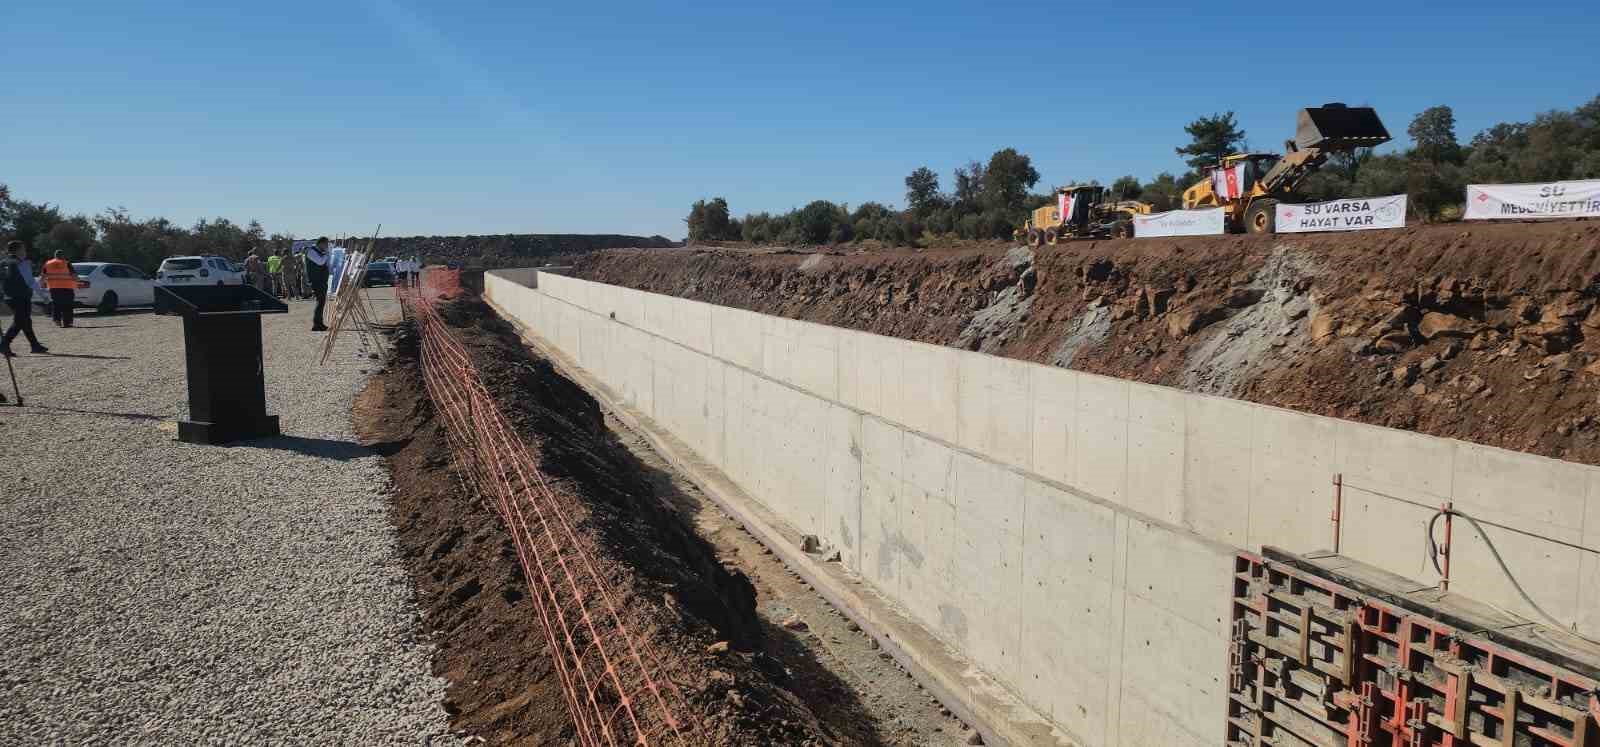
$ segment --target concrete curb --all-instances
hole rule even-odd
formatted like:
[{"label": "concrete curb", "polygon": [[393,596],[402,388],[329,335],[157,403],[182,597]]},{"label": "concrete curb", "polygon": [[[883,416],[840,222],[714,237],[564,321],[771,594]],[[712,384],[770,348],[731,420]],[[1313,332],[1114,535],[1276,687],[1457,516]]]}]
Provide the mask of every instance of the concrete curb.
[{"label": "concrete curb", "polygon": [[796,572],[837,609],[853,621],[958,718],[974,727],[987,744],[1050,747],[1072,747],[1076,743],[1050,722],[902,612],[839,565],[826,563],[800,550],[801,535],[668,432],[618,400],[610,390],[489,298],[483,300],[519,332],[521,338],[597,399],[605,409],[646,439],[652,448]]}]

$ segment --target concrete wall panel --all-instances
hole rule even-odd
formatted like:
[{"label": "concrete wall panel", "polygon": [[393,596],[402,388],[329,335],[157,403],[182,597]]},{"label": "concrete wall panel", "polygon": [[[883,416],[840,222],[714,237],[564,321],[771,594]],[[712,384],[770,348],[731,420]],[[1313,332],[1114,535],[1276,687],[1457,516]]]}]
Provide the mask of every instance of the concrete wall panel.
[{"label": "concrete wall panel", "polygon": [[1580,568],[1580,594],[1578,620],[1579,629],[1592,638],[1600,638],[1600,470],[1590,470],[1587,481],[1587,499],[1584,523],[1584,538],[1581,546],[1586,548]]},{"label": "concrete wall panel", "polygon": [[711,313],[711,324],[713,336],[713,354],[719,358],[752,371],[761,371],[763,342],[762,333],[762,316],[751,312],[725,307],[715,307]]},{"label": "concrete wall panel", "polygon": [[[1454,522],[1450,590],[1479,599],[1494,600],[1496,605],[1532,620],[1549,621],[1551,617],[1564,629],[1577,621],[1580,580],[1584,552],[1580,550],[1543,541],[1487,525],[1482,526],[1482,534],[1459,516]],[[1510,577],[1501,569],[1491,553],[1488,543],[1497,551],[1511,572]],[[1539,605],[1537,610],[1521,598],[1517,585]]]},{"label": "concrete wall panel", "polygon": [[[1435,586],[1439,578],[1427,557],[1425,533],[1426,525],[1434,511],[1346,487],[1344,491],[1341,522],[1342,552],[1415,580],[1419,589]],[[1329,548],[1332,543],[1331,510],[1322,516]]]},{"label": "concrete wall panel", "polygon": [[1225,713],[1226,687],[1219,679],[1226,668],[1225,654],[1206,660],[1205,652],[1226,651],[1227,640],[1213,635],[1138,597],[1127,597],[1126,628],[1120,659],[1123,670],[1117,735],[1107,743],[1123,745],[1161,745],[1165,747],[1213,747],[1223,742],[1222,719],[1214,714]]},{"label": "concrete wall panel", "polygon": [[1033,367],[1030,371],[1030,387],[1031,405],[1028,411],[1033,419],[1030,426],[1032,445],[1031,464],[1035,473],[1062,483],[1072,484],[1076,482],[1076,463],[1073,440],[1077,418],[1077,387],[1078,375],[1070,370]]},{"label": "concrete wall panel", "polygon": [[1127,501],[1128,442],[1128,409],[1130,381],[1079,373],[1077,377],[1077,403],[1072,440],[1075,456],[1074,470],[1075,485],[1092,494],[1124,506]]},{"label": "concrete wall panel", "polygon": [[830,327],[776,317],[762,317],[763,348],[762,373],[827,400],[836,400],[838,395],[837,330]]},{"label": "concrete wall panel", "polygon": [[650,293],[641,294],[643,318],[639,326],[643,331],[660,336],[673,342],[681,342],[683,338],[675,323],[675,307],[685,302],[674,297]]},{"label": "concrete wall panel", "polygon": [[[1204,589],[1231,588],[1232,550],[1151,523],[1141,527],[1137,519],[1130,521],[1128,556],[1129,572],[1125,599],[1119,744],[1217,744],[1221,741],[1222,720],[1214,714],[1223,713],[1226,696],[1225,667],[1228,640],[1226,606],[1204,593]],[[1164,568],[1155,568],[1161,559],[1168,561]],[[1180,585],[1199,588],[1185,591]],[[1225,594],[1216,596],[1225,604]]]},{"label": "concrete wall panel", "polygon": [[1021,474],[990,461],[970,454],[955,453],[954,522],[951,583],[953,594],[940,611],[943,626],[967,642],[965,649],[982,668],[1012,682],[1017,678],[1021,599],[1024,480]]},{"label": "concrete wall panel", "polygon": [[1274,408],[1257,407],[1252,409],[1252,477],[1250,485],[1249,530],[1246,547],[1273,543],[1298,553],[1329,548],[1330,534],[1326,517],[1331,514],[1334,493],[1331,478],[1336,457],[1336,429],[1332,420]]},{"label": "concrete wall panel", "polygon": [[861,497],[863,476],[862,415],[846,407],[830,404],[828,408],[828,428],[825,442],[827,475],[821,538],[841,553],[841,560],[854,567],[858,566],[862,515]]},{"label": "concrete wall panel", "polygon": [[958,443],[958,414],[959,362],[947,349],[906,341],[896,340],[889,350],[900,359],[902,375],[899,401],[894,402],[895,410],[887,414],[889,419],[950,443]]},{"label": "concrete wall panel", "polygon": [[904,539],[899,518],[899,497],[902,490],[903,429],[876,417],[864,416],[861,423],[861,491],[859,497],[861,517],[859,551],[854,568],[866,579],[878,588],[894,593],[898,591],[900,583],[898,565],[904,563]]},{"label": "concrete wall panel", "polygon": [[1456,447],[1453,481],[1453,498],[1456,508],[1479,518],[1525,529],[1573,543],[1580,541],[1589,476],[1593,470],[1582,465],[1511,452],[1479,445],[1462,443]]},{"label": "concrete wall panel", "polygon": [[1452,465],[1456,441],[1418,436],[1413,433],[1335,419],[1337,450],[1337,470],[1343,473],[1346,481],[1397,494],[1430,504],[1450,494]]},{"label": "concrete wall panel", "polygon": [[1030,380],[1032,365],[1019,361],[972,353],[958,355],[958,396],[956,402],[958,421],[958,443],[963,447],[1021,469],[1029,469],[1032,455],[1031,418],[1021,417],[1030,407]]},{"label": "concrete wall panel", "polygon": [[1017,678],[1023,697],[1087,745],[1105,744],[1105,718],[1110,658],[1105,652],[1116,650],[1110,611],[1116,544],[1115,512],[1111,507],[1031,479],[1025,483],[1023,550],[1021,655]]},{"label": "concrete wall panel", "polygon": [[895,593],[900,587],[900,564],[904,563],[905,540],[900,519],[900,497],[903,491],[904,431],[898,426],[870,416],[862,419],[863,468],[861,500],[862,536],[859,573],[882,589]]},{"label": "concrete wall panel", "polygon": [[705,441],[696,451],[710,463],[719,465],[725,462],[726,448],[725,435],[727,431],[727,394],[725,382],[729,365],[713,358],[708,358],[705,370]]},{"label": "concrete wall panel", "polygon": [[1252,405],[1235,400],[1201,396],[1185,398],[1185,447],[1184,506],[1181,524],[1210,539],[1245,547],[1248,530],[1252,451]]},{"label": "concrete wall panel", "polygon": [[711,318],[712,306],[704,303],[681,300],[674,310],[674,324],[680,335],[678,342],[693,350],[704,352],[712,350],[711,335]]},{"label": "concrete wall panel", "polygon": [[951,639],[964,642],[966,635],[951,622],[947,622],[943,611],[951,600],[955,517],[953,498],[955,483],[955,453],[951,448],[913,432],[905,432],[902,438],[902,484],[899,499],[900,537],[896,547],[900,584],[900,599],[918,619],[930,628],[950,635]]},{"label": "concrete wall panel", "polygon": [[1184,393],[1169,388],[1133,383],[1129,389],[1128,452],[1139,457],[1128,459],[1126,486],[1126,505],[1137,511],[1175,524],[1181,522],[1184,511],[1184,478],[1186,467],[1186,410]]}]

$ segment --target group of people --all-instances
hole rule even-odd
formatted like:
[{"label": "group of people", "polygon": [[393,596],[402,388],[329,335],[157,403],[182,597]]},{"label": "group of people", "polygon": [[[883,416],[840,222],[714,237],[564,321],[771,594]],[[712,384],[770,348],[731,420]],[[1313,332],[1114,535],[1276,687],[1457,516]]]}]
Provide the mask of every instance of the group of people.
[{"label": "group of people", "polygon": [[287,247],[267,252],[265,259],[255,250],[250,251],[243,262],[246,283],[278,298],[301,299],[315,298],[316,303],[313,313],[312,331],[327,331],[323,318],[329,272],[329,239],[320,236],[314,245],[299,253]]},{"label": "group of people", "polygon": [[305,266],[305,254],[286,248],[268,252],[264,260],[255,250],[249,253],[244,262],[248,283],[279,298],[305,299],[313,297]]},{"label": "group of people", "polygon": [[396,281],[396,285],[407,286],[415,285],[420,275],[422,264],[415,258],[398,258],[392,264],[392,268]]},{"label": "group of people", "polygon": [[[5,256],[0,258],[0,295],[12,312],[11,323],[0,338],[0,355],[12,357],[11,343],[19,334],[26,337],[34,354],[49,351],[38,339],[32,325],[32,306],[34,294],[48,291],[53,321],[59,326],[72,327],[78,277],[70,264],[59,250],[43,267],[44,289],[36,277],[25,242],[14,240],[7,243]],[[256,251],[251,251],[244,262],[248,283],[277,297],[298,299],[315,298],[311,331],[326,331],[323,315],[329,276],[329,239],[321,237],[302,253],[285,249],[269,252],[264,260]],[[397,282],[416,283],[421,264],[412,259],[394,263]]]}]

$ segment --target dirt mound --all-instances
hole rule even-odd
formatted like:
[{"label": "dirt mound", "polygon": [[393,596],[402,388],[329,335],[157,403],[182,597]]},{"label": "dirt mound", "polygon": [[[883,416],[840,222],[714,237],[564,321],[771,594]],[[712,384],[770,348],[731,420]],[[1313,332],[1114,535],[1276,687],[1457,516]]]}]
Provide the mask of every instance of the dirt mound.
[{"label": "dirt mound", "polygon": [[1444,225],[1365,233],[1205,237],[1075,242],[1034,251],[994,248],[842,254],[755,253],[738,251],[600,252],[578,259],[577,274],[585,278],[767,313],[997,354],[1591,463],[1600,463],[1600,310],[1600,224],[1582,221]]},{"label": "dirt mound", "polygon": [[[630,617],[651,621],[634,633],[650,637],[665,657],[660,671],[670,673],[707,729],[706,745],[822,744],[834,742],[812,713],[781,684],[788,671],[761,652],[763,629],[755,610],[755,591],[748,577],[721,564],[714,551],[662,504],[635,458],[610,435],[597,402],[522,346],[511,328],[475,299],[448,305],[441,312],[470,352],[507,418],[540,455],[540,466],[558,490],[584,500],[585,515],[577,530],[594,539],[617,601]],[[464,489],[450,458],[449,444],[423,389],[414,331],[403,327],[396,337],[394,360],[363,394],[356,409],[361,433],[386,454],[394,476],[396,498],[390,511],[430,629],[439,648],[434,669],[450,681],[447,705],[455,728],[478,734],[494,743],[565,744],[573,735],[564,699],[520,571],[512,541],[495,514]]]}]

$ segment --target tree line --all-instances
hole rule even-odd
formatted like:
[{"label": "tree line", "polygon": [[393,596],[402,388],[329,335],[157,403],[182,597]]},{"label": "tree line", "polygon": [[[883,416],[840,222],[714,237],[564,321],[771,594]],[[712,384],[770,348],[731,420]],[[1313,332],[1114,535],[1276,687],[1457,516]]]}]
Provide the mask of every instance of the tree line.
[{"label": "tree line", "polygon": [[[1572,110],[1556,110],[1536,115],[1532,121],[1495,124],[1462,145],[1457,138],[1453,109],[1438,105],[1420,112],[1406,129],[1413,146],[1401,152],[1377,154],[1370,148],[1335,155],[1298,187],[1299,197],[1309,201],[1406,193],[1417,218],[1426,221],[1458,219],[1468,183],[1511,183],[1600,178],[1600,100],[1599,96]],[[734,218],[725,197],[696,200],[685,220],[690,241],[734,241],[778,245],[833,244],[871,240],[891,245],[919,245],[944,238],[1007,239],[1033,208],[1049,203],[1051,195],[1031,192],[1040,177],[1029,156],[1009,147],[995,152],[987,162],[974,161],[953,170],[953,190],[943,191],[939,175],[924,165],[905,177],[905,208],[868,201],[852,209],[847,205],[819,199],[786,213],[758,212]],[[1231,111],[1197,118],[1183,128],[1190,141],[1174,149],[1190,168],[1184,173],[1161,172],[1146,181],[1130,174],[1115,179],[1107,190],[1114,198],[1142,200],[1159,212],[1182,208],[1182,191],[1200,180],[1206,168],[1226,155],[1247,150],[1247,136]]]},{"label": "tree line", "polygon": [[130,264],[152,273],[165,257],[185,255],[219,255],[238,260],[253,249],[287,247],[294,237],[286,234],[268,234],[256,219],[242,226],[224,218],[202,219],[187,227],[176,224],[165,218],[133,219],[125,208],[111,208],[93,216],[65,213],[56,205],[26,200],[13,196],[6,184],[0,184],[0,243],[14,239],[25,241],[37,256],[49,256],[60,249],[70,261],[103,261]]}]

